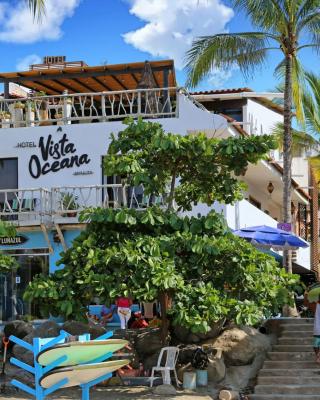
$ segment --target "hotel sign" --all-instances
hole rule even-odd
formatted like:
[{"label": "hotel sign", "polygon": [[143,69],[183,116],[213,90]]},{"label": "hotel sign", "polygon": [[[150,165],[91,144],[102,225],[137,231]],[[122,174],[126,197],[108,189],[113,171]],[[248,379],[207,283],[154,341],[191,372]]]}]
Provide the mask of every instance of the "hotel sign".
[{"label": "hotel sign", "polygon": [[28,241],[28,238],[22,235],[15,235],[17,236],[7,237],[0,237],[0,245],[7,246],[14,246],[18,245],[23,244]]},{"label": "hotel sign", "polygon": [[57,133],[62,132],[62,137],[58,138],[54,135],[49,134],[47,137],[41,136],[37,146],[40,150],[40,155],[34,154],[31,157],[29,161],[29,174],[35,179],[50,173],[55,173],[65,169],[85,167],[91,161],[87,153],[79,153],[75,145],[68,137],[66,133],[63,133],[61,127],[57,129]]}]

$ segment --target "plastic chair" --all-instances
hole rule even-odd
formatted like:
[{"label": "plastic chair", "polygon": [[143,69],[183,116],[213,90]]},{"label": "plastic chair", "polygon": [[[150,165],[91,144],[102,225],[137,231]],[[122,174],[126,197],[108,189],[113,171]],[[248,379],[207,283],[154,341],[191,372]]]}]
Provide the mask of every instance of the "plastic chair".
[{"label": "plastic chair", "polygon": [[[179,383],[176,370],[175,368],[178,357],[179,351],[178,347],[166,347],[162,348],[157,362],[157,366],[153,367],[150,379],[150,387],[154,386],[153,385],[153,381],[157,378],[154,375],[156,371],[162,372],[161,373],[163,381],[163,384],[171,384],[170,372],[173,370],[177,386],[179,386]],[[162,360],[165,355],[166,357],[164,366],[161,365]]]}]

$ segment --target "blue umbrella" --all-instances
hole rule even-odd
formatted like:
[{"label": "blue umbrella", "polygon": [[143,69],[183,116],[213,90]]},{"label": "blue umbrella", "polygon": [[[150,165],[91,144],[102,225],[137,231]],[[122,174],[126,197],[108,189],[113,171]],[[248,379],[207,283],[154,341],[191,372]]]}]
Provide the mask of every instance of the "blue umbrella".
[{"label": "blue umbrella", "polygon": [[234,234],[247,240],[258,247],[275,248],[273,249],[284,250],[288,249],[291,250],[295,250],[301,247],[307,247],[310,245],[305,241],[292,233],[279,229],[263,225],[259,226],[244,228],[240,229],[233,232]]}]

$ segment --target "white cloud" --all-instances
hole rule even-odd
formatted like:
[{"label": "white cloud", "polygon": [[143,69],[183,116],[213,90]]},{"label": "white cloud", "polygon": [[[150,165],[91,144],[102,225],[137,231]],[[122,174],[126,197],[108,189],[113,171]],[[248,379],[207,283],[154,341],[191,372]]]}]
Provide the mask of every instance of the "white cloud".
[{"label": "white cloud", "polygon": [[234,71],[239,70],[238,66],[234,65],[227,70],[217,69],[219,68],[213,68],[210,73],[208,77],[208,83],[213,87],[211,88],[222,89],[225,84],[232,76]]},{"label": "white cloud", "polygon": [[30,43],[42,40],[55,40],[60,38],[63,33],[61,29],[61,26],[65,19],[72,16],[76,8],[79,4],[81,0],[46,0],[46,14],[43,18],[42,22],[38,23],[32,16],[28,7],[24,0],[19,0],[15,8],[7,2],[0,2],[0,41],[19,43]]},{"label": "white cloud", "polygon": [[33,64],[38,64],[42,62],[42,61],[41,57],[35,54],[30,54],[21,59],[19,59],[17,64],[16,67],[17,71],[25,71],[29,70],[29,66]]},{"label": "white cloud", "polygon": [[154,56],[174,58],[177,68],[181,69],[183,67],[185,54],[190,47],[194,38],[201,36],[210,35],[226,31],[226,25],[230,20],[234,14],[232,9],[222,4],[221,0],[129,0],[130,8],[130,13],[146,22],[144,26],[134,31],[128,32],[123,35],[125,42],[132,45],[139,50],[146,52]]}]

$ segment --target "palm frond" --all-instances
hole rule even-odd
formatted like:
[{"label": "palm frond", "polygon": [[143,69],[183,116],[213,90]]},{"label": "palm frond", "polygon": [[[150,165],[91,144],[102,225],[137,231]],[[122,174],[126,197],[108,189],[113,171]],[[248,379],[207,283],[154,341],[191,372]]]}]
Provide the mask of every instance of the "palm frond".
[{"label": "palm frond", "polygon": [[186,58],[186,70],[188,75],[187,86],[194,87],[210,72],[213,67],[222,68],[229,68],[236,63],[242,72],[246,75],[250,74],[254,69],[265,61],[269,43],[270,34],[261,32],[243,32],[245,33],[224,34],[220,34],[212,36],[201,37],[195,40],[191,48],[187,53]]},{"label": "palm frond", "polygon": [[46,0],[24,0],[27,2],[28,6],[32,13],[35,19],[37,19],[39,23],[41,21],[46,12]]},{"label": "palm frond", "polygon": [[308,160],[309,162],[315,177],[317,183],[320,184],[320,156],[318,153],[318,155],[311,157],[308,158]]},{"label": "palm frond", "polygon": [[306,121],[306,125],[311,132],[319,136],[320,134],[320,77],[311,72],[306,72],[306,78],[308,85],[308,90],[305,91],[303,98],[304,109]]},{"label": "palm frond", "polygon": [[274,0],[233,0],[232,3],[235,8],[246,13],[250,17],[253,24],[267,30],[273,30],[277,24],[277,27],[282,26],[283,30],[287,26],[288,22],[287,14],[285,8],[284,1]]},{"label": "palm frond", "polygon": [[[300,157],[302,153],[309,150],[313,150],[318,151],[319,142],[313,137],[306,132],[295,129],[292,128],[292,155],[295,157]],[[272,130],[273,135],[274,135],[278,144],[278,148],[282,153],[283,149],[284,125],[283,123],[277,123]]]}]

